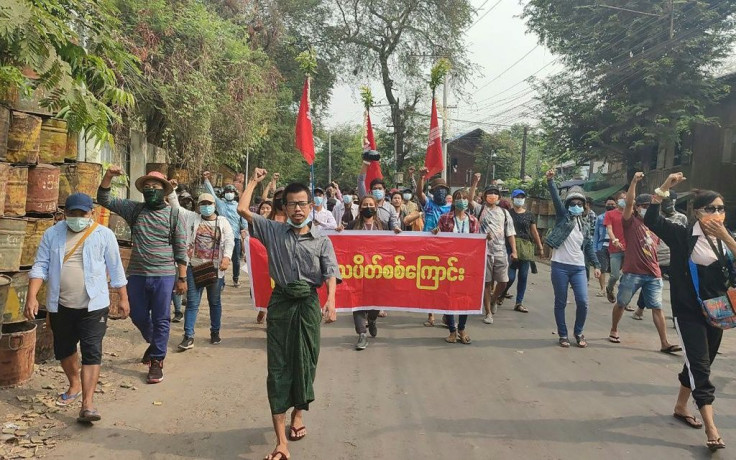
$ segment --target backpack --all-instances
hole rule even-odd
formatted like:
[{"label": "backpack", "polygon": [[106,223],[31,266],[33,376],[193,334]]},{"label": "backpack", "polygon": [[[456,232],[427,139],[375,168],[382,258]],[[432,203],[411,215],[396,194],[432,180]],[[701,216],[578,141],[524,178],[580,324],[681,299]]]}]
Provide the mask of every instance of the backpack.
[{"label": "backpack", "polygon": [[[176,209],[172,208],[170,215],[169,229],[168,242],[169,245],[173,245],[173,243],[176,233],[177,226],[178,224],[179,210],[177,207]],[[136,207],[133,213],[130,225],[131,233],[131,241],[134,240],[133,236],[138,218],[140,214],[145,207],[145,203],[136,203]]]}]

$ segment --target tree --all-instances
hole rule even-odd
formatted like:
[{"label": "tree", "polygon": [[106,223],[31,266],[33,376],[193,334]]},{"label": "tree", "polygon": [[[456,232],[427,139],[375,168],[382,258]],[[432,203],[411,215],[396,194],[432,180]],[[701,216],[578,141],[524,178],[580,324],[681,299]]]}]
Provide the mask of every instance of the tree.
[{"label": "tree", "polygon": [[114,124],[121,121],[120,114],[134,106],[134,98],[126,89],[126,80],[122,74],[135,75],[139,72],[137,59],[125,49],[120,40],[118,12],[111,0],[10,0],[0,6],[0,97],[11,98],[19,92],[27,94],[36,90],[46,95],[41,104],[68,122],[69,129],[75,133],[84,130],[87,137],[102,142],[112,140],[111,130]]},{"label": "tree", "polygon": [[561,55],[568,70],[541,86],[543,112],[542,121],[548,146],[556,156],[563,158],[616,158],[633,164],[641,161],[641,152],[651,151],[653,147],[672,149],[682,133],[689,130],[693,123],[710,121],[704,116],[705,107],[722,97],[727,89],[713,76],[713,68],[730,53],[736,34],[733,15],[736,10],[736,1],[711,0],[686,2],[631,0],[619,1],[613,6],[582,0],[562,2],[551,0],[531,0],[523,10],[528,26],[552,52]]},{"label": "tree", "polygon": [[397,169],[402,171],[404,160],[411,150],[405,145],[409,116],[415,112],[418,104],[429,99],[426,89],[428,69],[440,57],[446,57],[453,65],[452,80],[461,86],[473,70],[467,57],[463,31],[470,25],[474,12],[469,0],[399,0],[391,2],[378,2],[371,0],[332,0],[327,3],[330,14],[324,26],[324,35],[332,44],[335,55],[339,55],[342,69],[357,82],[373,81],[378,73],[391,111],[391,122],[396,133]]}]

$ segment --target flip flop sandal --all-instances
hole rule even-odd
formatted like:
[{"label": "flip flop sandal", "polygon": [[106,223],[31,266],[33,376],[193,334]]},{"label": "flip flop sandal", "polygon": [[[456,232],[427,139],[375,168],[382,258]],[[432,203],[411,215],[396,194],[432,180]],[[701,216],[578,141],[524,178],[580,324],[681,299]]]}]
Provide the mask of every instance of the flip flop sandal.
[{"label": "flip flop sandal", "polygon": [[82,391],[72,395],[68,395],[67,393],[58,394],[55,404],[60,407],[66,407],[76,402],[76,400],[82,395]]},{"label": "flip flop sandal", "polygon": [[528,309],[526,308],[521,304],[516,304],[516,306],[514,308],[515,311],[524,313],[528,313]]},{"label": "flip flop sandal", "polygon": [[720,449],[725,449],[726,445],[720,437],[715,440],[707,440],[707,441],[706,445],[711,452],[714,452]]},{"label": "flip flop sandal", "polygon": [[587,346],[587,342],[585,339],[584,335],[581,334],[580,336],[575,336],[577,344],[579,348],[586,348]]},{"label": "flip flop sandal", "polygon": [[284,453],[280,451],[275,451],[266,457],[264,457],[264,460],[289,460],[290,457],[289,457]]},{"label": "flip flop sandal", "polygon": [[677,345],[670,345],[670,346],[666,348],[660,349],[660,352],[670,354],[677,352],[682,351],[681,347]]},{"label": "flip flop sandal", "polygon": [[425,327],[434,327],[434,321],[430,321],[428,320],[423,323]]},{"label": "flip flop sandal", "polygon": [[633,313],[632,318],[636,320],[640,320],[640,321],[644,319],[643,315],[640,315],[634,314]]},{"label": "flip flop sandal", "polygon": [[702,428],[703,424],[697,419],[691,415],[684,415],[676,413],[673,413],[673,417],[689,426],[690,428],[698,429]]},{"label": "flip flop sandal", "polygon": [[621,343],[620,337],[619,336],[609,335],[608,340],[612,343]]},{"label": "flip flop sandal", "polygon": [[78,419],[77,417],[77,422],[84,423],[89,423],[101,420],[101,417],[98,411],[93,409],[85,409],[80,412]]},{"label": "flip flop sandal", "polygon": [[[292,426],[290,429],[289,440],[295,442],[301,440],[305,437],[306,437],[306,426],[303,426],[299,428],[296,428]],[[300,434],[303,433],[305,434]]]},{"label": "flip flop sandal", "polygon": [[559,345],[564,348],[569,348],[570,346],[570,341],[566,338],[560,338],[559,341]]},{"label": "flip flop sandal", "polygon": [[468,335],[464,335],[459,337],[459,342],[467,345],[472,343],[471,339]]}]

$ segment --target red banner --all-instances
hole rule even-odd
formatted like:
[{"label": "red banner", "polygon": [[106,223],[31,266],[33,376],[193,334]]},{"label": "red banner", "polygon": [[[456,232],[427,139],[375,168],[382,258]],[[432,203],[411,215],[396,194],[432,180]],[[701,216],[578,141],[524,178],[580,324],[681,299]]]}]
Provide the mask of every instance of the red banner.
[{"label": "red banner", "polygon": [[[432,235],[420,232],[404,232],[398,235],[388,232],[348,231],[343,233],[327,232],[333,244],[343,280],[338,286],[336,294],[336,305],[339,310],[357,310],[374,309],[455,314],[482,314],[482,300],[485,277],[486,249],[485,235],[462,235],[444,234]],[[247,258],[253,298],[258,311],[267,308],[274,284],[268,273],[268,257],[264,246],[255,238],[249,238]],[[319,289],[322,304],[326,298],[326,287]]]}]

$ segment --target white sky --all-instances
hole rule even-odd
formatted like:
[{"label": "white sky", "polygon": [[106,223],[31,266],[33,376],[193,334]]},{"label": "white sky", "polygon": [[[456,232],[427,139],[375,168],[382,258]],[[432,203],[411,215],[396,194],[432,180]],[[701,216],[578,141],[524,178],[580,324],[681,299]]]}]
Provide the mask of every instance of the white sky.
[{"label": "white sky", "polygon": [[[467,34],[466,43],[469,48],[470,59],[480,67],[480,72],[464,89],[470,96],[467,101],[459,100],[451,94],[448,103],[450,110],[449,137],[480,127],[490,131],[497,127],[490,123],[505,125],[525,120],[534,121],[533,99],[534,95],[525,79],[536,73],[536,77],[544,77],[562,69],[562,65],[556,62],[554,56],[543,46],[537,44],[537,36],[526,33],[526,28],[520,17],[523,7],[517,0],[470,0],[476,8],[480,8],[476,21]],[[362,106],[360,102],[359,89],[340,84],[334,89],[330,109],[330,116],[326,121],[327,127],[342,124],[360,124],[362,120]],[[377,107],[372,118],[374,125],[385,128],[388,108]],[[371,85],[378,104],[385,103],[385,96],[380,84],[376,82]],[[427,106],[429,105],[430,91],[427,86]]]}]

